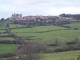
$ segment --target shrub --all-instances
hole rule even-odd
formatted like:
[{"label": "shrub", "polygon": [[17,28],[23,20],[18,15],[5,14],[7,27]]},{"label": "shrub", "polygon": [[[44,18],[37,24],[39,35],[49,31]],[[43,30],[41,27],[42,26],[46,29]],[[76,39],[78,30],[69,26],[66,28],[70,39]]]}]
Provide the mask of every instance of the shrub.
[{"label": "shrub", "polygon": [[78,30],[78,28],[73,28],[74,30]]}]

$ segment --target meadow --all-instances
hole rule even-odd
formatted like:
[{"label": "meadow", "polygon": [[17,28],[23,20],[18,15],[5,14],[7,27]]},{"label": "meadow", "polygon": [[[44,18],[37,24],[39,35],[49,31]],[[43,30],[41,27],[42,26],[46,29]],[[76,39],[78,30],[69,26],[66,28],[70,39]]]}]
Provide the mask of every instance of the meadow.
[{"label": "meadow", "polygon": [[78,28],[80,31],[80,22],[73,22],[70,24],[64,25],[66,26],[70,26],[72,28]]},{"label": "meadow", "polygon": [[[56,38],[60,41],[69,41],[73,40],[77,37],[79,39],[80,39],[79,35],[80,36],[79,32],[80,34],[80,30],[75,30],[71,28],[66,28],[58,26],[36,26],[32,28],[26,28],[14,29],[10,30],[13,32],[17,35],[21,37],[29,37],[34,40],[42,40],[40,41],[51,43],[53,39],[54,40]],[[78,25],[78,27],[79,27],[79,26]]]},{"label": "meadow", "polygon": [[5,29],[6,28],[6,24],[2,23],[0,23],[0,29]]},{"label": "meadow", "polygon": [[[63,25],[65,26],[69,26],[72,28],[67,28],[59,26],[37,26],[30,28],[24,27],[26,28],[17,28],[17,27],[21,27],[23,26],[19,25],[16,27],[17,26],[13,24],[10,25],[10,28],[14,28],[16,29],[11,29],[11,32],[15,33],[17,36],[22,37],[23,37],[23,39],[28,37],[29,39],[30,41],[34,41],[35,43],[35,41],[44,43],[48,45],[49,44],[55,43],[53,42],[55,41],[53,40],[58,39],[59,42],[70,41],[75,40],[75,38],[78,38],[80,41],[80,22],[72,22],[74,23]],[[80,56],[80,50],[76,51],[71,51],[65,52],[51,53],[41,53],[42,59],[40,60],[64,60],[62,59],[67,60],[76,59],[79,54]],[[5,53],[13,52],[17,49],[17,45],[13,44],[0,44],[0,54]],[[4,37],[6,38],[0,37],[0,40],[15,40],[11,37]],[[54,50],[55,46],[48,46],[48,49],[53,50]],[[5,29],[5,26],[7,25],[0,25],[0,29]],[[0,30],[0,32],[5,32],[5,30]],[[28,40],[28,39],[25,39],[26,43]],[[75,28],[78,28],[78,30],[73,29]],[[6,59],[2,59],[0,60],[4,60]]]},{"label": "meadow", "polygon": [[69,52],[65,52],[53,53],[47,53],[41,54],[43,60],[68,60],[75,59],[76,60],[79,55],[80,55],[80,51],[67,51]]},{"label": "meadow", "polygon": [[[76,60],[78,59],[76,58],[80,55],[80,51],[79,50],[77,51],[71,51],[65,52],[53,53],[42,53],[40,54],[41,58],[40,60],[73,60],[71,59]],[[5,58],[1,58],[0,60],[8,60]]]},{"label": "meadow", "polygon": [[0,54],[5,53],[10,53],[16,51],[16,50],[18,46],[13,44],[0,44]]}]

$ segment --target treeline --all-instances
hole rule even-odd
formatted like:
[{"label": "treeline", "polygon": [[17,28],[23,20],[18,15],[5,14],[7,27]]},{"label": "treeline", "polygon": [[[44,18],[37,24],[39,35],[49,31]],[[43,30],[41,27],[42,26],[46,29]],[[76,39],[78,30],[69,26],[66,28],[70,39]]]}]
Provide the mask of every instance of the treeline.
[{"label": "treeline", "polygon": [[[36,21],[32,20],[30,21],[20,20],[18,21],[16,20],[11,23],[16,24],[16,27],[17,25],[17,24],[24,25],[24,27],[28,27],[41,26],[45,26],[56,25],[61,26],[65,24],[69,24],[72,23],[68,20],[56,20],[48,21],[44,20]],[[19,27],[17,27],[17,28],[18,28]]]},{"label": "treeline", "polygon": [[66,24],[70,24],[71,22],[68,20],[63,20],[61,21],[62,20],[58,21],[52,24],[55,25],[62,26]]},{"label": "treeline", "polygon": [[80,20],[80,14],[66,14],[64,13],[59,15],[62,17],[66,17],[69,18],[70,17],[77,20]]}]

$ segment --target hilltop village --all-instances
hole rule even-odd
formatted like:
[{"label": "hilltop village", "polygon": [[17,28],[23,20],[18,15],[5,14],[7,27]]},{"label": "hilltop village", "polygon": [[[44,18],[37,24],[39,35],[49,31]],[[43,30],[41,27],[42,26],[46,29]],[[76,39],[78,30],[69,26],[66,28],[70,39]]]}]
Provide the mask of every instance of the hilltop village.
[{"label": "hilltop village", "polygon": [[55,20],[60,19],[74,19],[72,18],[75,17],[70,14],[61,14],[58,16],[49,16],[51,15],[47,16],[38,15],[34,16],[31,15],[27,16],[22,16],[22,14],[14,14],[16,13],[12,14],[12,16],[7,19],[10,20],[35,20],[33,21],[40,20],[44,20],[48,21],[46,22]]},{"label": "hilltop village", "polygon": [[[35,25],[39,26],[52,25],[58,25],[69,24],[70,22],[70,20],[75,20],[79,21],[80,19],[80,14],[63,14],[65,13],[58,15],[60,16],[44,16],[40,15],[32,16],[31,15],[27,16],[22,16],[22,14],[14,14],[16,13],[12,14],[12,16],[6,19],[5,19],[8,23],[19,24],[30,26],[37,26]],[[3,19],[2,18],[2,20],[3,20]]]}]

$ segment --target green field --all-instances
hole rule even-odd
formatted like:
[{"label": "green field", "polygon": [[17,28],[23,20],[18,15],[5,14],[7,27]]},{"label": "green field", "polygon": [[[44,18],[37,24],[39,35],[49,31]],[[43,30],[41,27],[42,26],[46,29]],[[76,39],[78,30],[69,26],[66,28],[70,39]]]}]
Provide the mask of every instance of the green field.
[{"label": "green field", "polygon": [[73,22],[70,24],[68,24],[64,26],[69,26],[73,28],[78,28],[80,31],[80,22]]},{"label": "green field", "polygon": [[5,30],[0,30],[0,32],[5,32]]},{"label": "green field", "polygon": [[42,55],[42,59],[40,60],[66,60],[77,59],[77,58],[80,54],[80,51],[69,51],[71,52],[66,52],[54,53],[45,53],[40,55]]},{"label": "green field", "polygon": [[13,41],[15,39],[11,37],[3,37],[5,38],[1,37],[0,40],[8,40]]},{"label": "green field", "polygon": [[[69,52],[65,52],[53,53],[42,53],[40,54],[41,58],[40,60],[69,60],[73,59],[77,60],[77,58],[80,54],[80,51],[67,51]],[[8,60],[6,59],[0,59],[1,60]]]},{"label": "green field", "polygon": [[6,28],[6,24],[2,23],[0,23],[0,29],[5,29]]},{"label": "green field", "polygon": [[9,27],[12,28],[24,27],[24,25],[16,24],[10,24]]},{"label": "green field", "polygon": [[60,41],[70,41],[75,39],[76,37],[80,39],[80,33],[79,35],[80,31],[80,30],[76,30],[70,29],[72,30],[65,30],[69,28],[67,28],[56,26],[37,26],[32,28],[28,28],[14,29],[10,30],[19,36],[24,37],[30,37],[32,39],[45,41],[43,42],[47,41],[46,42],[48,41],[48,44],[50,40],[53,39],[53,41],[55,37],[56,38]]},{"label": "green field", "polygon": [[18,46],[13,44],[0,44],[0,54],[4,53],[8,53],[13,52],[16,50]]},{"label": "green field", "polygon": [[[12,32],[19,36],[19,37],[23,37],[23,39],[26,39],[24,37],[29,37],[33,43],[33,40],[35,42],[36,41],[44,43],[48,44],[46,45],[54,43],[54,40],[57,39],[58,39],[59,42],[68,41],[76,40],[74,39],[77,38],[80,40],[80,22],[72,22],[71,24],[63,25],[65,26],[69,26],[72,28],[66,28],[58,26],[36,26],[32,28],[26,28],[28,27],[24,28],[18,28],[15,26],[17,25],[12,24],[11,23],[10,28],[17,28],[17,29],[11,29],[11,33]],[[76,59],[79,54],[80,56],[80,50],[76,51],[72,51],[66,52],[52,53],[41,53],[42,59],[40,60],[64,60],[62,59],[67,60]],[[5,53],[14,52],[17,48],[19,46],[12,44],[0,44],[0,54]],[[11,37],[0,37],[0,40],[15,40]],[[53,49],[57,46],[48,46],[49,51],[50,50],[55,50]],[[5,29],[5,25],[1,26],[3,25],[0,25],[0,29]],[[6,30],[0,30],[0,32],[4,32]],[[78,28],[78,30],[74,30],[74,28]],[[18,27],[23,27],[20,25],[18,25]],[[28,41],[28,39],[24,40],[26,41]],[[0,34],[0,35],[4,35],[5,34]]]},{"label": "green field", "polygon": [[49,31],[54,30],[65,29],[67,29],[62,27],[56,26],[36,26],[32,28],[26,28],[14,29],[10,31],[15,32],[29,32],[27,33],[31,32],[29,33],[38,32]]}]

